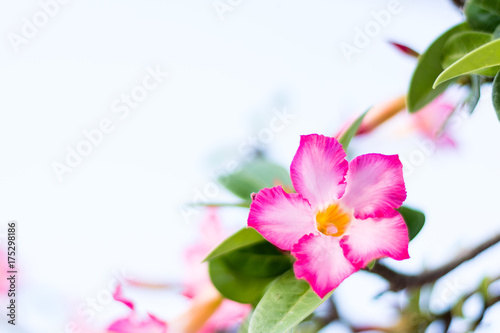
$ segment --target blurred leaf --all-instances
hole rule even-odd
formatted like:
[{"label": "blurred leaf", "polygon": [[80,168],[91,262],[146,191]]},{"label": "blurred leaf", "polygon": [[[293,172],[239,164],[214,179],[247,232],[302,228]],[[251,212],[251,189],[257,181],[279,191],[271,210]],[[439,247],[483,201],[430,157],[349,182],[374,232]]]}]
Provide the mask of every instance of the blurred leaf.
[{"label": "blurred leaf", "polygon": [[493,105],[497,115],[497,117],[500,121],[500,71],[495,77],[495,78],[492,85],[492,99]]},{"label": "blurred leaf", "polygon": [[469,30],[468,24],[462,23],[452,28],[436,39],[420,57],[418,63],[411,80],[407,98],[407,105],[409,112],[415,112],[421,109],[444,91],[451,82],[441,86],[437,89],[432,89],[433,84],[436,79],[443,70],[441,63],[443,47],[447,40],[452,36],[458,33]]},{"label": "blurred leaf", "polygon": [[473,0],[473,2],[492,13],[496,15],[500,16],[500,2],[497,0]]},{"label": "blurred leaf", "polygon": [[378,260],[372,260],[369,264],[368,262],[367,268],[370,270],[372,270],[375,265],[376,265],[377,261]]},{"label": "blurred leaf", "polygon": [[496,39],[500,38],[500,25],[498,25],[494,31],[492,35],[492,39]]},{"label": "blurred leaf", "polygon": [[470,115],[475,109],[480,99],[481,95],[481,79],[479,75],[471,75],[471,90],[468,97],[467,97],[466,102],[468,109]]},{"label": "blurred leaf", "polygon": [[[438,86],[442,83],[462,75],[469,74],[474,74],[479,72],[483,75],[488,75],[492,74],[492,67],[496,67],[500,65],[500,39],[497,39],[485,44],[464,56],[443,71],[437,78],[434,84],[434,87]],[[498,72],[498,69],[493,68],[493,71]]]},{"label": "blurred leaf", "polygon": [[282,274],[291,268],[291,262],[289,257],[284,255],[271,244],[267,242],[262,242],[227,253],[209,261],[209,273],[213,284],[222,295],[227,298],[240,303],[254,303],[258,301],[263,294],[269,283]]},{"label": "blurred leaf", "polygon": [[245,164],[237,171],[231,174],[219,177],[219,182],[230,191],[250,204],[251,199],[250,197],[252,193],[257,193],[260,189],[273,187],[279,185],[286,187],[292,188],[292,186],[288,172],[286,169],[278,165],[262,159],[256,159]]},{"label": "blurred leaf", "polygon": [[488,290],[490,285],[492,281],[489,277],[485,277],[481,282],[478,289],[479,295],[480,293],[483,298],[483,300],[488,301],[490,297],[489,295],[489,291]]},{"label": "blurred leaf", "polygon": [[441,64],[445,69],[468,53],[489,42],[492,40],[492,35],[482,32],[464,31],[453,36],[448,39],[444,46],[443,51],[443,56]]},{"label": "blurred leaf", "polygon": [[296,279],[294,275],[293,270],[289,270],[272,283],[258,304],[251,319],[249,333],[277,333],[286,332],[296,326],[310,314],[327,299],[330,297],[331,293],[324,297],[323,299],[319,298],[306,281]]},{"label": "blurred leaf", "polygon": [[417,236],[423,227],[425,223],[425,214],[417,210],[415,210],[405,206],[401,206],[398,210],[402,216],[408,228],[409,238],[410,241]]},{"label": "blurred leaf", "polygon": [[457,302],[457,303],[453,305],[451,311],[454,317],[455,316],[460,317],[464,317],[463,312],[463,306],[465,302],[465,301],[464,297],[461,297]]},{"label": "blurred leaf", "polygon": [[261,242],[266,241],[255,229],[251,228],[243,228],[225,240],[210,253],[203,261],[208,261],[213,259],[219,256],[235,250]]},{"label": "blurred leaf", "polygon": [[488,32],[492,33],[500,23],[500,14],[497,9],[498,5],[498,1],[480,0],[467,0],[464,10],[466,17],[467,22],[472,29],[482,31]]},{"label": "blurred leaf", "polygon": [[361,124],[363,119],[367,113],[369,111],[366,111],[355,120],[343,134],[339,137],[338,141],[343,147],[344,151],[346,151],[350,142],[352,139],[356,134]]}]

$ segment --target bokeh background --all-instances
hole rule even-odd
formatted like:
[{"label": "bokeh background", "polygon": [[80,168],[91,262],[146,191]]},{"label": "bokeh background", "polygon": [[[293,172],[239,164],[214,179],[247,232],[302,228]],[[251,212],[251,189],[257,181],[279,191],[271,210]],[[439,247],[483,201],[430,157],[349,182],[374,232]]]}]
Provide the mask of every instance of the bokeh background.
[{"label": "bokeh background", "polygon": [[[230,161],[242,162],[250,157],[240,148],[255,143],[272,160],[288,167],[298,145],[299,135],[311,133],[334,135],[344,122],[377,103],[405,93],[416,61],[393,48],[388,41],[399,41],[421,52],[439,34],[461,20],[461,13],[447,0],[396,1],[401,10],[352,57],[346,57],[341,50],[342,42],[353,45],[357,32],[375,19],[372,13],[387,9],[390,0],[322,1],[221,1],[232,8],[221,14],[214,6],[218,1],[164,1],[158,0],[66,1],[48,22],[16,49],[11,43],[12,33],[20,35],[27,19],[32,20],[48,0],[34,1],[0,1],[0,157],[0,201],[2,209],[0,227],[4,237],[8,221],[18,221],[19,308],[17,332],[64,332],[69,322],[81,319],[81,306],[108,286],[115,276],[127,276],[160,283],[180,282],[183,272],[182,248],[200,238],[198,229],[204,210],[190,206]],[[406,169],[408,204],[427,214],[427,225],[410,246],[411,261],[387,264],[405,273],[435,267],[499,230],[498,201],[500,154],[495,147],[500,139],[499,125],[489,101],[489,90],[483,89],[484,98],[471,118],[464,115],[452,131],[457,148],[440,147]],[[386,286],[382,280],[365,273],[356,273],[335,292],[342,315],[358,323],[387,323],[393,318],[399,295],[388,295],[374,299]],[[477,284],[486,275],[500,274],[498,246],[453,272],[437,285],[435,307],[444,306]],[[369,152],[398,153],[407,158],[422,148],[420,135],[407,129],[403,115],[370,136],[352,141],[353,155]],[[53,170],[54,162],[64,163],[69,150],[85,139],[83,132],[95,129],[103,119],[111,119],[114,127],[90,153],[60,181]],[[142,305],[167,319],[180,313],[185,301],[173,291],[137,292]],[[150,68],[170,74],[126,115],[114,112],[118,100],[142,83]],[[246,225],[246,209],[230,208],[220,210],[221,218],[229,231]],[[124,310],[110,302],[102,306],[88,325],[103,327]],[[288,123],[269,137],[270,123],[277,114],[289,113]],[[235,202],[235,198],[220,188],[212,189],[211,202]],[[499,332],[498,307],[484,320],[492,325],[482,332]],[[2,331],[10,331],[3,318],[0,324]],[[338,326],[324,330],[342,332]]]}]

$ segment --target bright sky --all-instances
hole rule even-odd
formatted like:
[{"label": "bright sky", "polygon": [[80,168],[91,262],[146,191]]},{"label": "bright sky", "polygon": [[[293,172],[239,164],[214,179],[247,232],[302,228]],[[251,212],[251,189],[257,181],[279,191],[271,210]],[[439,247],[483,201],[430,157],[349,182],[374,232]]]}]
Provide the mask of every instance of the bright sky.
[{"label": "bright sky", "polygon": [[[28,332],[61,332],[87,298],[96,296],[119,271],[157,281],[179,280],[182,272],[182,248],[197,237],[198,216],[185,219],[183,205],[196,199],[197,191],[205,192],[213,174],[229,162],[246,158],[237,148],[250,143],[256,135],[274,160],[288,167],[297,147],[300,133],[334,134],[343,122],[374,104],[405,93],[415,61],[398,53],[386,41],[395,40],[422,51],[436,36],[460,20],[460,13],[446,0],[367,0],[351,2],[299,1],[223,1],[232,4],[232,10],[220,14],[213,6],[217,1],[162,1],[156,0],[72,1],[54,6],[55,1],[0,1],[0,90],[0,153],[4,162],[0,164],[0,199],[3,209],[0,232],[5,232],[7,221],[16,220],[19,226],[20,325]],[[488,100],[490,93],[485,89],[480,107],[453,132],[459,149],[440,149],[431,155],[407,177],[408,203],[427,212],[427,226],[410,247],[412,259],[394,266],[401,270],[416,271],[424,267],[434,267],[500,229],[496,213],[498,196],[500,156],[491,146],[500,139],[498,124]],[[380,305],[368,298],[385,287],[378,280],[358,274],[347,281],[336,293],[346,315],[358,321],[379,320]],[[419,147],[417,136],[403,136],[394,125],[368,139],[358,139],[351,144],[357,154],[372,152],[410,154]],[[451,276],[456,290],[465,291],[487,273],[500,273],[500,268],[490,264],[500,253],[497,247]],[[245,210],[227,210],[221,214],[231,230],[245,225]],[[177,310],[178,299],[168,302],[148,300],[172,315]],[[117,310],[110,306],[103,308],[93,323],[106,322]],[[283,125],[268,138],[269,129],[278,112]],[[359,31],[372,28],[373,34],[360,46]],[[342,49],[347,43],[358,50],[348,57]],[[212,196],[213,201],[229,200],[233,197],[223,194]],[[53,15],[44,17],[40,3],[53,3],[45,9]],[[380,18],[380,10],[392,10],[390,17]],[[439,287],[445,291],[450,288],[446,281]],[[79,159],[73,151],[85,152]]]}]

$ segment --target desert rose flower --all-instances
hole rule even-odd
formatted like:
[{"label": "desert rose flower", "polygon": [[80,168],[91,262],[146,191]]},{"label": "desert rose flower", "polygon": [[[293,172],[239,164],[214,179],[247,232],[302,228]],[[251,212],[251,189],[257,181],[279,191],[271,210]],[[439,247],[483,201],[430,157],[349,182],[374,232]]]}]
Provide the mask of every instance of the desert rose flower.
[{"label": "desert rose flower", "polygon": [[254,228],[269,241],[282,250],[290,251],[295,258],[294,269],[296,277],[307,280],[318,296],[323,297],[338,286],[343,280],[375,259],[389,257],[400,260],[409,258],[408,249],[409,240],[407,226],[397,210],[406,198],[406,193],[401,164],[397,155],[368,154],[357,157],[348,163],[342,145],[334,138],[314,134],[301,137],[300,145],[291,165],[291,180],[297,193],[286,193],[281,187],[265,188],[258,192],[251,205],[247,226]]}]

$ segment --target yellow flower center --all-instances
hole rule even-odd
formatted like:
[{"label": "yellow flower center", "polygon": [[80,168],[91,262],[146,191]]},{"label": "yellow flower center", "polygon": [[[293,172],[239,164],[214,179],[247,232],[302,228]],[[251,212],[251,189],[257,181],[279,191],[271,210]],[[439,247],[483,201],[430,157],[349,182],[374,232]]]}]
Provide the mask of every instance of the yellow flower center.
[{"label": "yellow flower center", "polygon": [[329,206],[325,211],[318,212],[316,216],[317,228],[320,232],[326,235],[331,236],[338,237],[344,234],[351,219],[349,214],[343,211],[337,204],[334,204]]}]

